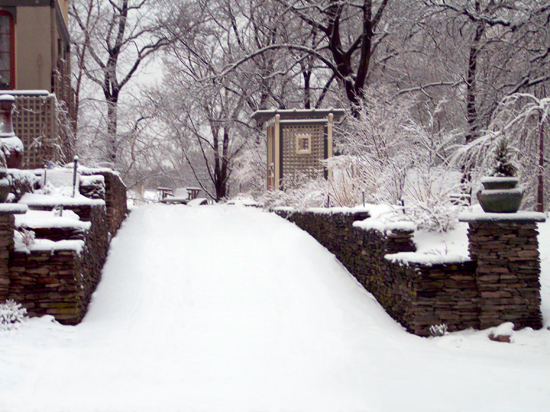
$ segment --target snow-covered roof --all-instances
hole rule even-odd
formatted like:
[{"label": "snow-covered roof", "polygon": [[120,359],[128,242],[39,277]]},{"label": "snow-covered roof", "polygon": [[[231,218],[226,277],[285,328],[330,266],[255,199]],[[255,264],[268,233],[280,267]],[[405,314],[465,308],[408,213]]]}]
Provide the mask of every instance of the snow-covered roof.
[{"label": "snow-covered roof", "polygon": [[281,110],[277,109],[265,110],[257,110],[251,117],[259,124],[263,123],[271,119],[279,114],[282,120],[295,119],[311,119],[326,118],[331,112],[334,116],[335,120],[337,120],[345,114],[345,109],[338,109],[330,108],[328,109],[297,109]]},{"label": "snow-covered roof", "polygon": [[2,91],[2,94],[4,94],[16,96],[49,96],[51,95],[56,96],[46,90],[5,90],[7,91]]}]

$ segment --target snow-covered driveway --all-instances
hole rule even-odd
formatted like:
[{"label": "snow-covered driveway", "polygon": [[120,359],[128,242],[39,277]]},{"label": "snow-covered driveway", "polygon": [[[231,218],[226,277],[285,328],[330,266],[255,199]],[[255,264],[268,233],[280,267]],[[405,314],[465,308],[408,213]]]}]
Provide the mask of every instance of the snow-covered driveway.
[{"label": "snow-covered driveway", "polygon": [[392,320],[332,256],[305,233],[275,215],[253,209],[225,206],[202,207],[156,206],[134,210],[113,242],[102,280],[83,323],[75,327],[61,326],[48,318],[32,319],[18,331],[0,334],[0,411],[37,411],[112,412],[143,411],[151,412],[234,411],[381,411],[484,411],[548,411],[550,406],[550,330],[515,332],[513,345],[488,341],[486,332],[462,332],[435,339],[424,339],[408,334]]}]

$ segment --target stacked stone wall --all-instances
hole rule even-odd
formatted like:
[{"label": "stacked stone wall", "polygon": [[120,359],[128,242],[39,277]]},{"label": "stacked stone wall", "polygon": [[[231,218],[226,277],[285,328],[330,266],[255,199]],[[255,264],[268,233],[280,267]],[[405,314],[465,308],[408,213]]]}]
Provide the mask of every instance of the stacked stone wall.
[{"label": "stacked stone wall", "polygon": [[[469,261],[459,263],[426,265],[428,264],[410,263],[406,264],[391,262],[383,275],[386,279],[390,279],[398,286],[397,293],[403,297],[401,301],[402,305],[396,309],[391,306],[392,296],[383,296],[379,299],[384,307],[390,307],[389,313],[411,332],[421,336],[428,336],[430,326],[444,324],[448,326],[449,331],[455,331],[470,328],[479,328],[479,300],[480,296],[475,281],[476,262]],[[393,294],[395,289],[386,291]]]},{"label": "stacked stone wall", "polygon": [[475,286],[475,263],[470,261],[450,264],[424,264],[414,263],[404,264],[388,260],[385,256],[402,252],[414,252],[416,248],[412,238],[413,230],[394,230],[383,232],[358,228],[353,226],[353,222],[367,218],[369,213],[340,213],[292,212],[277,211],[278,214],[293,222],[306,231],[336,256],[359,282],[374,295],[389,314],[411,332],[423,336],[430,336],[429,326],[446,323],[450,331],[479,326],[479,295]]},{"label": "stacked stone wall", "polygon": [[540,310],[541,299],[540,294],[540,266],[536,222],[532,221],[491,222],[483,221],[474,221],[469,223],[470,255],[478,261],[477,276],[477,285],[481,295],[480,308],[480,327],[485,328],[495,325],[495,318],[502,322],[509,321],[514,323],[517,328],[529,326],[537,329],[542,327],[542,318]]},{"label": "stacked stone wall", "polygon": [[13,249],[14,241],[13,237],[14,217],[12,214],[0,214],[0,303],[4,302],[8,298],[10,285],[9,268],[9,263],[10,253]]},{"label": "stacked stone wall", "polygon": [[76,228],[49,228],[33,229],[41,238],[55,241],[64,240],[83,240],[83,247],[79,250],[69,248],[50,251],[12,251],[9,266],[9,298],[21,303],[27,310],[30,316],[52,315],[60,322],[66,324],[77,324],[85,314],[93,292],[101,279],[101,273],[108,251],[108,237],[106,227],[106,210],[104,205],[80,205],[73,210],[87,217],[91,223],[90,229],[86,231]]},{"label": "stacked stone wall", "polygon": [[105,181],[103,175],[97,175],[90,178],[84,178],[81,176],[79,183],[79,193],[88,198],[93,199],[98,199],[105,200]]},{"label": "stacked stone wall", "polygon": [[34,251],[30,253],[20,252],[14,252],[11,261],[10,276],[11,280],[9,298],[21,303],[27,310],[28,316],[42,316],[48,314],[53,316],[60,322],[66,324],[77,324],[84,315],[87,303],[85,298],[86,292],[85,274],[82,256],[78,252],[71,250],[59,250],[57,251]]},{"label": "stacked stone wall", "polygon": [[470,243],[471,260],[462,262],[438,263],[416,263],[394,259],[389,260],[386,256],[397,253],[416,251],[411,231],[398,230],[382,232],[354,227],[353,222],[367,218],[369,213],[329,213],[276,211],[280,215],[309,233],[320,243],[333,253],[367,290],[373,294],[389,314],[411,332],[421,336],[429,336],[431,325],[446,324],[451,331],[473,328],[487,328],[510,320],[518,327],[541,328],[540,307],[538,248],[536,226],[534,222],[490,224],[470,224]]},{"label": "stacked stone wall", "polygon": [[87,173],[90,175],[100,175],[104,177],[105,189],[105,195],[98,197],[98,191],[93,187],[83,188],[81,192],[83,195],[94,199],[101,198],[105,201],[107,209],[107,217],[106,221],[108,234],[109,232],[114,237],[128,214],[127,203],[127,198],[126,187],[119,175],[113,171],[100,169],[96,170],[90,168]]},{"label": "stacked stone wall", "polygon": [[[85,314],[93,292],[101,279],[101,272],[107,256],[110,238],[116,234],[127,214],[126,188],[118,174],[108,170],[85,169],[87,174],[104,176],[97,179],[105,182],[105,190],[100,190],[96,187],[82,187],[82,194],[94,198],[90,202],[74,201],[69,198],[62,208],[75,212],[82,221],[92,223],[87,230],[81,227],[38,227],[28,228],[34,231],[37,239],[47,239],[56,242],[65,240],[80,241],[64,248],[57,243],[53,250],[43,250],[32,246],[26,251],[14,251],[14,213],[25,213],[26,205],[19,208],[6,208],[5,213],[0,210],[0,302],[13,298],[27,309],[30,316],[53,315],[59,321],[66,324],[77,324]],[[29,205],[29,209],[50,211],[59,204],[47,204],[42,201]]]}]

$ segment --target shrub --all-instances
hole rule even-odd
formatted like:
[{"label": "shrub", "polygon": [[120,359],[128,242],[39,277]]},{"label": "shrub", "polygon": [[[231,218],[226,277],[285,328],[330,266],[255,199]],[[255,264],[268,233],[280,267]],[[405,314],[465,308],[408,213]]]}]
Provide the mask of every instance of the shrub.
[{"label": "shrub", "polygon": [[434,325],[430,326],[430,332],[433,337],[440,337],[446,334],[448,330],[448,326],[445,324],[442,324],[438,325]]},{"label": "shrub", "polygon": [[508,144],[508,140],[504,135],[499,141],[495,151],[493,167],[491,172],[491,176],[500,177],[514,177],[517,172],[517,167],[511,162]]},{"label": "shrub", "polygon": [[0,305],[0,331],[7,331],[11,330],[16,329],[27,319],[27,311],[21,304],[17,303],[13,300],[7,300],[6,302]]}]

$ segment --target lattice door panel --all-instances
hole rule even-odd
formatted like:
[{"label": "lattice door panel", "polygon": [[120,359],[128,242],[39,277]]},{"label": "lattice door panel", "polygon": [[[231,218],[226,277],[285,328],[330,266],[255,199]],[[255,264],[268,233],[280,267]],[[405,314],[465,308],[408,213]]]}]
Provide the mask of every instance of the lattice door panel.
[{"label": "lattice door panel", "polygon": [[291,174],[301,173],[306,175],[310,178],[316,178],[322,176],[324,169],[320,161],[324,159],[325,153],[325,137],[323,125],[285,125],[282,128],[282,162],[283,176],[287,176]]}]

